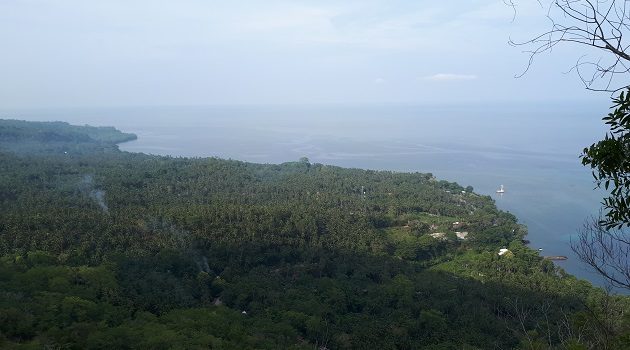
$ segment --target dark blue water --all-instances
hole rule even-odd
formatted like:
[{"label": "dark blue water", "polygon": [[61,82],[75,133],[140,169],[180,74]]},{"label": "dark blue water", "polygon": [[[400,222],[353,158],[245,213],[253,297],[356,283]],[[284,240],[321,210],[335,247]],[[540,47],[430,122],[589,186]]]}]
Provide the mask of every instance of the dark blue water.
[{"label": "dark blue water", "polygon": [[[603,194],[595,190],[589,170],[580,165],[579,156],[582,149],[603,136],[605,130],[600,119],[607,111],[607,105],[548,104],[544,105],[506,105],[432,106],[367,106],[359,107],[337,106],[182,107],[9,111],[1,112],[0,117],[33,120],[64,120],[75,124],[110,125],[139,136],[138,140],[120,145],[122,150],[174,156],[215,156],[262,163],[278,163],[296,160],[306,155],[312,162],[359,168],[430,172],[439,178],[473,186],[476,192],[494,197],[499,208],[514,213],[528,228],[532,248],[543,248],[543,255],[567,255],[569,260],[557,263],[571,273],[599,285],[604,283],[578,261],[570,249],[570,242],[588,217],[597,213]],[[505,194],[499,196],[496,192],[500,185],[505,185]]]}]

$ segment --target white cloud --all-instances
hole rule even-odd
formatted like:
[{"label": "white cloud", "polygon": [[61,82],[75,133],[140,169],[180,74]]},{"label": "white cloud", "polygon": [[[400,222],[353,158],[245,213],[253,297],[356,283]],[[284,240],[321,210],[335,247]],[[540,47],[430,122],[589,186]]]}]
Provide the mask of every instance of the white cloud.
[{"label": "white cloud", "polygon": [[376,78],[375,80],[374,78],[374,83],[377,84],[383,84],[387,81],[383,78]]},{"label": "white cloud", "polygon": [[438,81],[466,81],[475,80],[479,77],[475,75],[463,74],[443,73],[439,73],[433,75],[424,77],[423,80]]}]

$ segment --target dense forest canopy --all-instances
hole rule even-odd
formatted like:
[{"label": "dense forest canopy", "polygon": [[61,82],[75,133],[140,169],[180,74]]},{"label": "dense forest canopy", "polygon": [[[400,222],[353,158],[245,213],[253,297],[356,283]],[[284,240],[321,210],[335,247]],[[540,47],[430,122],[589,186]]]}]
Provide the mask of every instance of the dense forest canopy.
[{"label": "dense forest canopy", "polygon": [[306,159],[277,165],[248,163],[214,158],[176,158],[121,152],[115,144],[136,138],[110,128],[2,120],[0,128],[0,347],[12,349],[66,348],[75,349],[143,348],[292,349],[514,349],[624,349],[630,346],[630,299],[613,295],[569,275],[522,244],[527,231],[512,214],[499,211],[490,197],[479,195],[457,184],[436,179],[431,174],[349,169],[311,163]]},{"label": "dense forest canopy", "polygon": [[96,152],[117,149],[116,144],[137,139],[135,134],[123,133],[113,127],[74,126],[64,122],[29,122],[17,120],[0,120],[0,146],[3,150],[18,153],[48,153],[71,152],[75,153]]}]

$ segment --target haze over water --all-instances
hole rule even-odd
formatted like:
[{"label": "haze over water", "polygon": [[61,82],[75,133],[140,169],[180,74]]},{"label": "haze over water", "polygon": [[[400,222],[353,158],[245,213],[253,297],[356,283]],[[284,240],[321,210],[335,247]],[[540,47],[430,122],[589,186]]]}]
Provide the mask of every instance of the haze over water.
[{"label": "haze over water", "polygon": [[[579,262],[570,249],[570,240],[588,216],[597,214],[603,194],[595,190],[590,171],[580,164],[579,155],[584,147],[601,138],[605,131],[601,119],[607,106],[565,104],[531,105],[504,105],[432,106],[275,106],[171,107],[4,111],[0,117],[31,120],[61,120],[76,124],[106,125],[137,134],[139,140],[119,145],[121,150],[173,156],[229,158],[260,163],[279,163],[297,160],[305,155],[313,163],[382,170],[429,172],[442,179],[473,186],[476,193],[493,196],[499,208],[515,214],[521,223],[528,225],[531,248],[543,248],[542,255],[566,255],[570,259],[558,264],[573,274],[602,286],[602,281]],[[507,193],[500,197],[495,191],[503,184]]]}]

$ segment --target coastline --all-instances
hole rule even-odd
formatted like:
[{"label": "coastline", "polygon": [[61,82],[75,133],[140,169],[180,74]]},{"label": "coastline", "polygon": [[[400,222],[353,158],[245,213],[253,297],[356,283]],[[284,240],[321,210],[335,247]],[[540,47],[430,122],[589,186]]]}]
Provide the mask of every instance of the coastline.
[{"label": "coastline", "polygon": [[[530,252],[540,252],[536,249],[531,247],[531,241],[528,239],[526,239],[529,233],[526,224],[519,224],[523,226],[525,234],[520,240]],[[542,260],[549,260],[554,262],[558,261],[565,261],[569,260],[569,257],[564,255],[552,255],[548,256],[541,256]],[[158,156],[173,156],[171,155],[154,154],[142,152],[136,150],[122,151],[124,152],[137,153]],[[131,141],[141,141],[134,132],[129,134],[137,136],[135,139],[128,140],[117,143],[117,145],[127,143]],[[271,164],[269,163],[264,163],[252,162],[248,160],[237,160],[243,162],[255,164]],[[190,157],[184,156],[184,158],[217,158],[222,159],[219,157],[213,157],[209,156],[205,157]],[[497,209],[504,212],[508,213],[510,212],[499,208],[498,204],[495,199],[495,205]],[[358,168],[364,170],[373,170],[378,171],[380,170],[365,168]],[[594,286],[598,285],[589,280],[588,279],[588,282]],[[564,269],[561,265],[555,264],[557,268]],[[474,194],[479,195],[484,195],[480,193],[474,192]],[[279,165],[283,163],[270,163],[272,164]],[[414,173],[409,171],[403,173]],[[455,181],[455,183],[461,185],[459,182]],[[335,166],[337,165],[331,164],[325,164]],[[573,275],[577,278],[581,277]]]},{"label": "coastline", "polygon": [[[600,125],[598,120],[592,120],[586,108],[577,116],[559,108],[535,114],[535,120],[542,118],[551,125],[563,125],[570,120],[575,129],[570,138],[559,138],[550,129],[548,134],[531,124],[516,131],[496,128],[517,118],[486,106],[476,106],[463,119],[459,110],[446,106],[429,108],[421,106],[387,106],[377,108],[361,106],[343,108],[308,106],[294,106],[281,109],[261,106],[255,108],[210,106],[194,108],[180,107],[61,109],[10,111],[13,117],[29,120],[65,120],[80,125],[115,125],[122,130],[129,130],[139,135],[139,139],[118,145],[122,151],[177,157],[237,159],[260,164],[279,164],[305,156],[315,163],[324,163],[342,167],[407,172],[433,173],[438,178],[475,187],[473,192],[494,197],[498,208],[514,214],[528,229],[527,237],[532,247],[541,248],[549,254],[568,256],[568,261],[553,261],[569,273],[601,286],[606,284],[581,264],[570,248],[571,236],[580,229],[584,219],[598,212],[602,196],[593,187],[591,174],[578,161],[579,152]],[[495,193],[498,184],[505,184],[510,192],[501,199]],[[519,109],[521,117],[530,116],[531,109],[526,105]],[[538,135],[536,145],[531,144],[531,135]],[[463,122],[463,127],[453,129],[453,123]],[[174,117],[178,118],[175,124],[167,122]],[[389,116],[384,124],[383,115]]]},{"label": "coastline", "polygon": [[546,260],[561,261],[568,260],[568,257],[566,256],[543,256],[542,258]]}]

